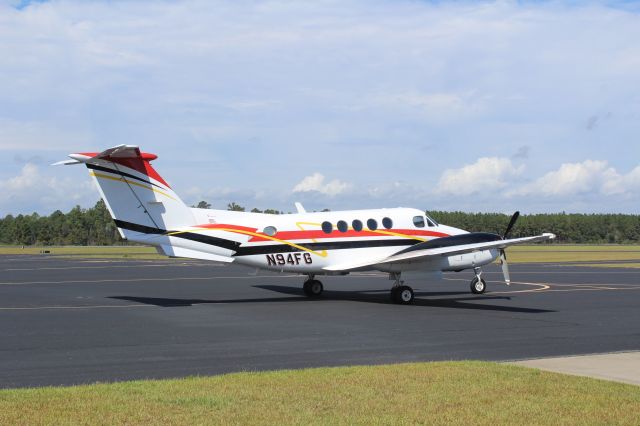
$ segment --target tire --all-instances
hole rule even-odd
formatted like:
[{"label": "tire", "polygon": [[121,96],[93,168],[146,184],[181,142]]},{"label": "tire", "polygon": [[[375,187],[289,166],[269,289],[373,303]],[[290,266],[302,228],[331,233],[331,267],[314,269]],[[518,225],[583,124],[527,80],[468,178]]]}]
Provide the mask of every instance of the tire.
[{"label": "tire", "polygon": [[474,294],[483,294],[486,290],[486,282],[482,277],[479,281],[477,277],[476,277],[471,281],[470,286],[471,292]]},{"label": "tire", "polygon": [[408,286],[403,285],[392,289],[391,294],[392,301],[397,304],[409,304],[413,303],[414,299],[414,293],[412,288]]},{"label": "tire", "polygon": [[304,283],[303,288],[304,293],[309,297],[319,297],[323,291],[323,287],[322,283],[318,280],[309,280]]}]

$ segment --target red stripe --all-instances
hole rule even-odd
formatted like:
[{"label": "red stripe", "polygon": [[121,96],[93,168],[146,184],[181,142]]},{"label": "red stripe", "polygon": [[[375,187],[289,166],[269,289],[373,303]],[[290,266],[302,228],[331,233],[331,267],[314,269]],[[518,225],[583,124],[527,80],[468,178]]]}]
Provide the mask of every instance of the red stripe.
[{"label": "red stripe", "polygon": [[[281,231],[276,233],[273,237],[284,241],[299,240],[349,238],[358,237],[370,237],[393,236],[378,232],[350,230],[344,233],[336,230],[329,234],[321,230],[298,230],[293,231]],[[434,237],[438,238],[451,236],[443,232],[411,229],[396,229],[386,230],[380,230],[404,235],[408,238],[415,237]],[[258,232],[256,228],[242,226],[229,224],[201,224],[193,227],[208,229],[225,229],[243,231],[255,233]],[[273,241],[269,238],[260,236],[253,236],[248,242],[258,242]]]},{"label": "red stripe", "polygon": [[[344,233],[336,230],[328,234],[321,230],[311,230],[309,231],[281,231],[273,236],[281,240],[291,241],[293,240],[328,239],[362,237],[376,237],[387,236],[391,237],[393,236],[377,232],[350,230]],[[414,236],[445,237],[449,236],[448,234],[432,231],[411,230],[401,229],[385,230],[386,231],[405,235],[409,238]],[[257,237],[253,237],[248,242],[256,242],[269,241],[269,238]]]},{"label": "red stripe", "polygon": [[[101,159],[125,166],[154,179],[169,188],[170,186],[157,172],[151,165],[149,161],[157,159],[157,155],[141,152],[139,157],[126,158],[114,157],[103,157]],[[100,153],[79,153],[82,155],[94,157]]]}]

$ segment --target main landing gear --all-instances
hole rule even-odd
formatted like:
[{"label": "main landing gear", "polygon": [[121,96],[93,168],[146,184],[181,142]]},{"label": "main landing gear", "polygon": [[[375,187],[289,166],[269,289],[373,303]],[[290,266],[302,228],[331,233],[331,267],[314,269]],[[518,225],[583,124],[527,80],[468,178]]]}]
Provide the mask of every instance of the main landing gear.
[{"label": "main landing gear", "polygon": [[394,303],[399,304],[409,304],[413,303],[414,299],[414,294],[413,290],[410,286],[404,285],[404,282],[400,279],[401,273],[391,273],[389,277],[395,280],[394,286],[392,288],[390,293],[391,299]]},{"label": "main landing gear", "polygon": [[310,275],[308,280],[304,282],[303,286],[303,290],[305,294],[309,297],[314,298],[318,297],[322,294],[323,290],[323,284],[319,280],[315,280],[313,275]]},{"label": "main landing gear", "polygon": [[476,275],[471,282],[470,285],[471,292],[474,294],[483,294],[486,289],[486,282],[481,276],[482,272],[481,269],[476,267],[474,271]]}]

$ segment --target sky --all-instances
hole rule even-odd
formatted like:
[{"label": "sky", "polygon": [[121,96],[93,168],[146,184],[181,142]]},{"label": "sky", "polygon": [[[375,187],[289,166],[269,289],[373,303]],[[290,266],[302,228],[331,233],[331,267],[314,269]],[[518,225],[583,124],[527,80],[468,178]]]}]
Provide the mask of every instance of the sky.
[{"label": "sky", "polygon": [[91,207],[99,197],[83,166],[50,167],[73,152],[99,151],[120,144],[136,145],[159,156],[153,165],[188,205],[205,199],[218,209],[233,201],[244,206],[292,211],[297,200],[309,210],[397,207],[478,212],[523,212],[640,213],[640,2],[571,2],[535,1],[457,2],[404,0],[224,1],[0,1],[0,216]]}]

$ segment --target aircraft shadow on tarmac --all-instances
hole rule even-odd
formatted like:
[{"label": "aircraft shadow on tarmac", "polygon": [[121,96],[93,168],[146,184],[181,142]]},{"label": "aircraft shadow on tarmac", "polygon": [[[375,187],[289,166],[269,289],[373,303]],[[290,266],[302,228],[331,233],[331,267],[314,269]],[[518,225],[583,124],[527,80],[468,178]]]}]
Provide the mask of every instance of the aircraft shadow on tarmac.
[{"label": "aircraft shadow on tarmac", "polygon": [[[164,307],[186,307],[201,304],[267,303],[278,302],[342,301],[348,301],[369,303],[392,304],[386,290],[360,291],[341,291],[325,290],[320,298],[312,299],[303,296],[300,288],[274,285],[257,285],[253,287],[288,295],[290,297],[275,297],[213,300],[209,299],[190,299],[124,296],[112,296],[108,298]],[[556,312],[552,310],[474,303],[464,303],[468,301],[477,302],[497,300],[512,300],[507,296],[469,296],[467,292],[415,292],[416,297],[412,306],[499,311],[506,312],[531,313],[543,313]],[[456,297],[432,299],[422,297],[434,297],[436,296],[454,296]]]}]

